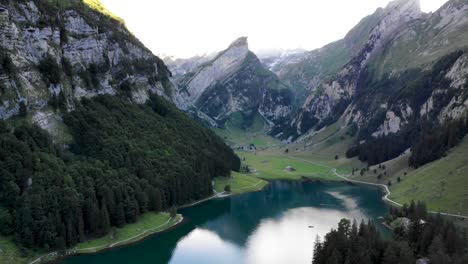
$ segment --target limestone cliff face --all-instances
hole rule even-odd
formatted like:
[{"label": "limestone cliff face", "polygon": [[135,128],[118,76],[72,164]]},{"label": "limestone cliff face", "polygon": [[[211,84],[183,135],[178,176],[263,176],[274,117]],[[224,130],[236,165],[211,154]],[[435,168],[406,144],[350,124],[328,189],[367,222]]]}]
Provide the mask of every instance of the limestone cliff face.
[{"label": "limestone cliff face", "polygon": [[170,97],[171,93],[170,73],[162,61],[154,55],[129,33],[121,22],[96,11],[77,0],[57,1],[23,0],[19,1],[2,1],[0,8],[0,45],[2,62],[0,66],[0,118],[5,119],[18,114],[20,109],[20,104],[24,104],[30,113],[34,116],[33,120],[41,120],[38,124],[47,124],[46,119],[54,120],[58,119],[48,107],[52,101],[60,99],[65,109],[73,109],[75,102],[83,97],[90,97],[100,94],[111,94],[127,96],[138,103],[144,103],[150,93],[156,93]]},{"label": "limestone cliff face", "polygon": [[318,85],[318,90],[307,98],[302,111],[292,125],[296,127],[298,135],[304,133],[315,126],[321,126],[326,125],[327,120],[336,120],[344,111],[355,93],[358,80],[361,73],[368,63],[372,55],[382,51],[383,48],[401,28],[405,27],[409,22],[419,18],[422,14],[420,10],[419,1],[416,0],[408,1],[401,0],[392,2],[384,9],[382,17],[375,27],[371,31],[367,39],[359,51],[338,73],[336,77],[328,81],[325,81]]},{"label": "limestone cliff face", "polygon": [[180,86],[184,91],[180,93],[177,101],[180,107],[184,109],[195,104],[200,97],[210,85],[236,72],[240,67],[249,53],[249,51],[246,38],[240,38],[231,44],[229,48],[219,54],[213,59],[195,70],[192,77],[190,73],[180,82]]},{"label": "limestone cliff face", "polygon": [[252,116],[259,112],[270,124],[282,121],[292,113],[292,95],[287,87],[279,81],[277,77],[263,66],[255,55],[249,51],[247,40],[244,36],[236,40],[225,50],[221,52],[211,60],[200,66],[190,73],[188,73],[178,80],[178,93],[175,100],[180,108],[197,112],[199,116],[209,121],[214,125],[221,125],[233,113],[240,112],[248,116]]},{"label": "limestone cliff face", "polygon": [[[361,76],[361,80],[368,79],[378,84],[373,92],[367,87],[370,81],[364,81],[357,86],[358,94],[354,97],[350,106],[344,114],[347,120],[351,120],[363,127],[369,127],[369,123],[376,122],[380,125],[370,132],[375,137],[395,134],[426,118],[442,123],[459,118],[468,113],[467,109],[468,103],[468,58],[465,50],[468,45],[468,0],[453,0],[448,2],[433,14],[425,14],[400,29],[386,44],[385,48],[378,54],[372,57],[368,63],[372,71],[368,69]],[[370,99],[378,103],[374,106],[370,103]],[[386,91],[377,90],[381,87],[386,87]]]},{"label": "limestone cliff face", "polygon": [[213,59],[217,54],[215,51],[214,53],[206,54],[199,56],[192,57],[188,58],[176,58],[169,56],[163,58],[164,62],[171,71],[174,79],[183,78],[184,75],[189,73],[193,71],[205,63]]},{"label": "limestone cliff face", "polygon": [[[386,8],[379,9],[372,15],[362,20],[344,39],[307,54],[301,62],[286,63],[273,70],[288,83],[291,78],[290,72],[299,74],[296,79],[308,85],[309,95],[298,114],[292,119],[289,125],[282,128],[275,127],[273,135],[290,140],[309,132],[315,131],[334,122],[341,116],[346,124],[356,123],[360,127],[367,130],[367,134],[377,137],[393,134],[414,123],[425,114],[442,122],[459,117],[466,112],[466,82],[466,52],[456,53],[468,45],[467,31],[468,27],[468,0],[451,0],[434,13],[425,14],[420,11],[419,0],[404,1],[392,1]],[[330,61],[341,61],[348,56],[347,62],[336,71],[336,65],[329,64]],[[305,74],[305,65],[309,65],[309,74]],[[429,86],[419,85],[423,82],[430,82]],[[439,76],[435,73],[444,71]],[[308,60],[312,64],[305,64]]]}]

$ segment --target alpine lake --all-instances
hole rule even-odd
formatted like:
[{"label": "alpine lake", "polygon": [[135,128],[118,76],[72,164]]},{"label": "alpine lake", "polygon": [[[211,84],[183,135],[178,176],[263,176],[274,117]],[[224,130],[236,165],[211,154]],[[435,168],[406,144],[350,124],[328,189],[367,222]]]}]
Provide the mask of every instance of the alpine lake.
[{"label": "alpine lake", "polygon": [[378,218],[387,214],[389,208],[382,199],[382,191],[376,187],[339,182],[272,181],[261,191],[222,198],[212,199],[196,205],[178,210],[184,217],[184,221],[172,229],[156,234],[134,244],[93,254],[67,257],[58,262],[69,264],[100,264],[104,263],[123,264],[161,264],[165,263],[176,264],[198,263],[209,264],[216,263],[263,264],[289,263],[293,264],[312,263],[313,247],[317,236],[324,237],[332,228],[336,228],[341,218],[373,221],[385,236],[391,234],[382,226]]}]

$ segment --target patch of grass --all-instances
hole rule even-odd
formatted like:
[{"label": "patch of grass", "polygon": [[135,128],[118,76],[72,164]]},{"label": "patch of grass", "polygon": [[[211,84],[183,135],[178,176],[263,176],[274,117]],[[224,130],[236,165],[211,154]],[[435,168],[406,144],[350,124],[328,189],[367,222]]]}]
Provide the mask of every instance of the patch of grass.
[{"label": "patch of grass", "polygon": [[[27,251],[22,253],[13,241],[13,237],[6,237],[0,236],[0,263],[5,264],[19,264],[28,263],[34,259],[39,256],[40,253]],[[26,252],[26,256],[22,255]]]},{"label": "patch of grass", "polygon": [[225,177],[219,177],[215,178],[214,183],[215,181],[214,187],[215,191],[220,193],[224,192],[225,186],[229,185],[231,189],[231,194],[238,194],[255,191],[261,190],[265,186],[269,183],[268,182],[258,178],[252,175],[252,176],[247,175],[235,172],[232,171],[231,178]]},{"label": "patch of grass", "polygon": [[[244,160],[244,164],[259,172],[255,176],[264,179],[299,179],[303,176],[331,180],[339,180],[327,167],[337,168],[338,173],[350,175],[353,168],[358,169],[351,178],[363,181],[386,184],[390,181],[392,182],[390,198],[400,203],[408,203],[412,200],[420,200],[426,202],[430,210],[468,215],[468,176],[465,172],[468,168],[468,137],[459,146],[451,150],[446,157],[426,165],[416,170],[408,166],[409,152],[382,164],[386,167],[371,166],[361,176],[359,170],[363,168],[367,168],[367,164],[355,159],[345,159],[345,152],[354,141],[354,137],[350,136],[347,128],[342,128],[341,120],[317,133],[304,138],[299,142],[286,145],[279,143],[256,152],[238,152],[239,157]],[[297,170],[290,172],[285,170],[286,166],[293,166]],[[245,137],[245,133],[239,132],[238,137]],[[303,159],[307,161],[297,160],[293,158]],[[334,158],[338,155],[338,159]]]},{"label": "patch of grass", "polygon": [[83,0],[83,4],[84,3],[93,9],[109,17],[118,21],[123,24],[124,24],[124,20],[118,16],[107,9],[103,3],[99,0]]},{"label": "patch of grass", "polygon": [[[398,183],[398,176],[402,180],[406,178],[408,174],[414,170],[414,169],[408,166],[408,161],[411,154],[412,153],[408,152],[394,159],[381,163],[381,168],[379,168],[379,165],[371,166],[369,167],[369,171],[365,171],[363,175],[360,175],[360,171],[356,171],[355,174],[350,176],[352,179],[358,180],[375,183],[386,184],[390,181],[394,184]],[[362,166],[353,167],[359,169],[365,168],[368,166],[364,163],[362,163]]]},{"label": "patch of grass", "polygon": [[411,172],[398,183],[392,185],[390,198],[401,203],[408,203],[412,200],[420,200],[426,202],[430,210],[459,214],[468,215],[468,177],[467,173],[468,167],[468,139],[466,136],[460,145],[450,150],[446,157],[425,165]]},{"label": "patch of grass", "polygon": [[236,148],[253,144],[258,148],[266,148],[276,146],[280,142],[267,134],[267,126],[265,121],[262,116],[258,113],[250,120],[244,120],[244,119],[241,113],[234,113],[226,123],[224,129],[214,129],[214,131],[228,143],[231,147]]},{"label": "patch of grass", "polygon": [[[386,168],[378,168],[378,165],[372,166],[361,176],[360,171],[356,171],[352,178],[356,180],[386,184],[390,181],[392,182],[390,198],[400,203],[409,203],[413,200],[420,200],[426,202],[430,210],[468,215],[468,177],[464,170],[468,169],[468,137],[459,146],[451,150],[446,157],[415,170],[407,165],[410,153],[404,154],[392,160],[382,163]],[[367,164],[355,159],[344,159],[344,153],[351,142],[353,138],[346,134],[347,129],[341,129],[338,122],[306,139],[302,142],[268,150],[269,155],[284,155],[284,149],[289,148],[289,156],[304,159],[318,164],[336,168],[340,174],[351,174],[352,168],[360,169],[367,168]],[[339,156],[335,161],[335,154]],[[377,175],[381,175],[380,180]],[[304,147],[305,143],[309,145]]]},{"label": "patch of grass", "polygon": [[119,246],[134,242],[146,236],[166,229],[172,226],[179,221],[181,216],[179,215],[173,219],[171,219],[169,213],[161,213],[149,212],[140,216],[137,222],[132,224],[128,224],[121,228],[117,228],[113,230],[106,236],[80,243],[74,248],[81,253],[90,253],[98,251],[113,245],[117,245]]},{"label": "patch of grass", "polygon": [[306,145],[314,145],[324,141],[330,138],[340,132],[341,128],[341,123],[342,122],[338,121],[331,125],[324,128],[319,131],[318,132],[304,137],[304,141],[306,142]]},{"label": "patch of grass", "polygon": [[[334,175],[329,168],[315,164],[310,163],[292,158],[285,155],[271,155],[265,152],[249,153],[251,152],[237,152],[238,156],[240,157],[244,164],[249,166],[249,168],[257,170],[256,176],[263,179],[287,179],[298,180],[303,177],[324,179],[325,180],[339,180],[339,178]],[[287,171],[286,166],[292,166],[296,171]]]},{"label": "patch of grass", "polygon": [[[367,166],[357,159],[346,159],[345,154],[347,150],[353,143],[355,139],[354,136],[348,135],[349,127],[342,127],[343,123],[340,119],[337,122],[321,130],[317,133],[306,136],[296,143],[280,146],[282,147],[273,148],[263,151],[269,155],[278,156],[287,156],[306,160],[310,162],[324,166],[336,168],[339,173],[344,174],[350,174],[353,168],[359,168]],[[288,153],[285,153],[287,149]]]}]

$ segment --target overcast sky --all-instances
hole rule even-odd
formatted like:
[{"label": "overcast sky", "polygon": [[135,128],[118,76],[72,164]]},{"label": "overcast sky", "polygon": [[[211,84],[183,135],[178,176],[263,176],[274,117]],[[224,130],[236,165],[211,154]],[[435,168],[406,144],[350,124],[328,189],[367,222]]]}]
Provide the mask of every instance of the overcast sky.
[{"label": "overcast sky", "polygon": [[[389,0],[130,0],[101,0],[110,10],[125,19],[128,27],[142,42],[156,54],[161,55],[171,55],[177,57],[189,57],[222,50],[226,48],[232,41],[241,36],[248,36],[251,50],[256,51],[276,49],[292,49],[301,48],[309,50],[321,47],[344,36],[347,32],[365,16],[373,13],[377,8],[386,6]],[[426,12],[435,11],[448,0],[421,0],[422,9]]]}]

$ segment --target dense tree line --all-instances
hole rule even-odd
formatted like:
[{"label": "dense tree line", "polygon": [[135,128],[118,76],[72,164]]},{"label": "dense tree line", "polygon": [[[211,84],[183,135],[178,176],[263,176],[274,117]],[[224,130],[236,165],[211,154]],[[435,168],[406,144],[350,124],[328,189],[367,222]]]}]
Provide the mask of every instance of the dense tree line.
[{"label": "dense tree line", "polygon": [[375,165],[394,158],[397,157],[410,147],[409,139],[414,138],[415,130],[409,129],[405,129],[396,134],[391,134],[387,136],[381,136],[374,138],[370,138],[364,143],[353,146],[347,150],[346,155],[349,158],[357,156],[361,161],[366,161],[370,165]]},{"label": "dense tree line", "polygon": [[451,148],[457,145],[464,137],[468,132],[468,118],[462,118],[448,122],[438,128],[430,129],[426,129],[412,147],[412,154],[409,161],[411,166],[418,167],[440,158]]},{"label": "dense tree line", "polygon": [[409,165],[417,168],[425,164],[441,158],[446,154],[448,150],[456,146],[468,133],[468,117],[458,118],[442,124],[423,118],[417,121],[415,125],[409,125],[397,133],[373,138],[369,138],[366,142],[353,146],[347,150],[346,155],[349,158],[357,156],[361,161],[365,161],[370,165],[375,165],[397,157],[403,153],[406,149],[411,148],[411,155],[409,161]]},{"label": "dense tree line", "polygon": [[75,244],[86,239],[107,233],[112,225],[119,227],[137,220],[138,215],[148,211],[159,211],[205,197],[212,193],[211,181],[213,177],[229,175],[230,171],[239,169],[240,161],[230,148],[212,132],[193,121],[161,97],[153,96],[147,105],[136,105],[115,97],[103,96],[91,100],[86,99],[72,112],[66,115],[64,119],[75,139],[69,150],[64,150],[54,145],[47,133],[36,126],[24,125],[14,128],[4,122],[0,121],[0,229],[3,235],[14,235],[17,243],[28,248],[61,249]]},{"label": "dense tree line", "polygon": [[[438,120],[439,113],[452,99],[458,91],[450,87],[450,82],[445,75],[465,51],[456,51],[441,58],[429,70],[413,69],[391,76],[385,75],[377,79],[374,77],[379,75],[369,69],[364,70],[359,79],[355,99],[355,105],[368,117],[368,121],[360,127],[356,144],[347,150],[346,157],[358,157],[361,161],[365,161],[372,165],[378,164],[397,157],[410,147],[413,152],[410,164],[417,167],[441,157],[450,148],[456,145],[467,132],[465,119],[450,121],[441,125]],[[376,137],[372,134],[384,123],[386,116],[386,111],[381,108],[383,103],[387,104],[390,110],[400,117],[404,116],[399,108],[407,104],[414,111],[412,115],[408,117],[400,132]],[[430,96],[433,96],[432,110],[422,115],[413,109],[421,109]],[[468,96],[466,90],[457,96]],[[432,93],[438,89],[444,92]]]},{"label": "dense tree line", "polygon": [[352,224],[348,219],[342,219],[339,223],[337,229],[332,229],[324,238],[323,242],[317,239],[314,249],[313,264],[319,264],[323,263],[330,264],[393,264],[397,263],[404,264],[415,264],[417,259],[424,258],[429,259],[431,264],[457,264],[468,263],[467,238],[465,232],[457,229],[451,221],[444,220],[440,215],[433,215],[427,214],[425,205],[421,203],[409,205],[399,209],[394,208],[390,211],[390,215],[386,217],[386,222],[401,217],[409,218],[409,225],[400,227],[394,230],[394,236],[390,239],[384,239],[371,222],[366,223],[362,222],[359,227],[355,220]]}]

